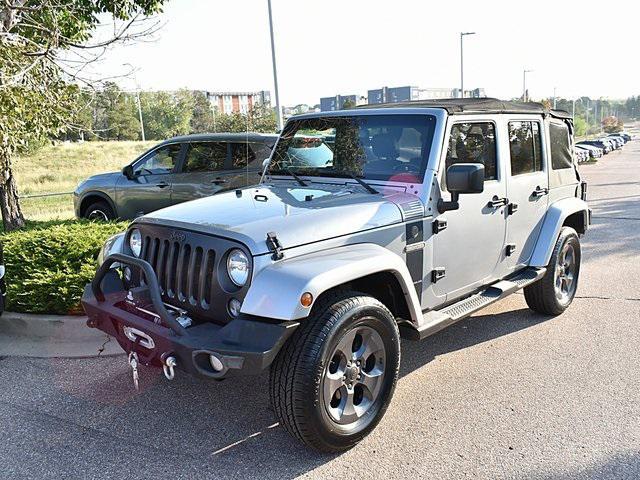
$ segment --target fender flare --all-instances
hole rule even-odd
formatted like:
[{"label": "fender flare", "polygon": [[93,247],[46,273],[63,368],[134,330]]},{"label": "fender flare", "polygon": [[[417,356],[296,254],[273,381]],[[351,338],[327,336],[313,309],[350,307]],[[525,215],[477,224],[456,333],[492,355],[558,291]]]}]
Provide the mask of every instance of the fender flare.
[{"label": "fender flare", "polygon": [[379,245],[369,243],[343,246],[283,260],[269,265],[256,273],[241,307],[241,313],[280,320],[295,320],[308,317],[311,309],[303,307],[300,303],[300,296],[307,291],[312,294],[315,302],[325,291],[342,284],[374,273],[391,272],[398,281],[406,299],[412,322],[416,323],[423,318],[417,294],[406,265],[402,257]]},{"label": "fender flare", "polygon": [[535,247],[530,262],[530,266],[545,267],[549,263],[552,253],[554,247],[560,231],[565,221],[569,216],[579,212],[583,212],[585,219],[585,229],[588,224],[588,204],[584,201],[575,197],[560,200],[551,204],[548,209]]},{"label": "fender flare", "polygon": [[118,215],[116,206],[114,202],[109,195],[101,191],[95,190],[91,190],[82,194],[79,200],[79,204],[78,213],[80,213],[83,202],[89,197],[99,197],[107,202],[113,211],[117,219]]}]

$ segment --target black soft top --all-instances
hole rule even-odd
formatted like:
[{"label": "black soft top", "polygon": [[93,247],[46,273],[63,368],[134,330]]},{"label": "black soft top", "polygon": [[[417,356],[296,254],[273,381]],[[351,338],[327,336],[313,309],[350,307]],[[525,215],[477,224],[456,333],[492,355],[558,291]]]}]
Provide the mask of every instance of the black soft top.
[{"label": "black soft top", "polygon": [[458,113],[528,113],[548,115],[564,119],[571,119],[571,115],[567,112],[563,110],[546,109],[542,103],[532,102],[508,101],[492,98],[448,98],[444,99],[421,100],[392,103],[363,105],[355,108],[418,108],[422,107],[427,108],[441,108],[446,110],[449,114]]}]

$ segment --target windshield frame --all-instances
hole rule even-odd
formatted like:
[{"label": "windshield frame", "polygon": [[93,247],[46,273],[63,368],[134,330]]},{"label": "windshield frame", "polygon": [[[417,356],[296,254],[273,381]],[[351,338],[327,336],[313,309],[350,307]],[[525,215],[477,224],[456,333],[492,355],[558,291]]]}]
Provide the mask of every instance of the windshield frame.
[{"label": "windshield frame", "polygon": [[[420,168],[418,172],[414,170],[409,172],[400,171],[395,175],[390,172],[388,178],[381,178],[349,170],[341,171],[332,166],[324,167],[300,167],[293,165],[289,166],[298,176],[312,181],[336,179],[345,180],[353,180],[349,173],[356,174],[358,178],[364,179],[367,183],[404,185],[408,183],[418,185],[423,184],[425,173],[437,158],[439,142],[446,119],[446,112],[439,108],[401,107],[386,107],[383,108],[357,109],[297,115],[289,119],[272,151],[268,172],[268,177],[292,177],[285,169],[274,169],[275,157],[283,146],[283,142],[290,142],[293,137],[288,136],[293,131],[298,131],[300,121],[350,117],[377,117],[400,116],[408,117],[413,116],[432,117],[425,120],[427,138],[422,145]],[[433,122],[432,126],[427,125],[429,121]]]}]

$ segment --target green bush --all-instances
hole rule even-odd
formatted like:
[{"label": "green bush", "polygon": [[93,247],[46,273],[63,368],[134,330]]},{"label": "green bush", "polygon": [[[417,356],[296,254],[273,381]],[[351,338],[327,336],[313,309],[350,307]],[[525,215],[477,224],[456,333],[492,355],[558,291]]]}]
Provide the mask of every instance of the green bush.
[{"label": "green bush", "polygon": [[100,249],[108,237],[126,229],[128,223],[98,223],[86,221],[56,221],[54,222],[30,222],[26,228],[21,230],[0,234],[0,240],[4,247],[4,261],[6,269],[7,297],[6,310],[27,313],[74,314],[82,314],[80,302],[84,287],[93,277],[97,266],[96,259]]}]

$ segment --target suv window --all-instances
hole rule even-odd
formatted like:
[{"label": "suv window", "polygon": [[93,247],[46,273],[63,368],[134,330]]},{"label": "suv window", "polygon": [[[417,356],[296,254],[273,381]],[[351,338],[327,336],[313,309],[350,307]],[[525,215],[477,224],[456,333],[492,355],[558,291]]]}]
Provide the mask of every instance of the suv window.
[{"label": "suv window", "polygon": [[542,171],[540,127],[538,122],[524,121],[518,121],[514,122],[509,122],[509,132],[511,171],[512,176],[539,171]]},{"label": "suv window", "polygon": [[554,170],[572,168],[572,158],[570,146],[568,127],[563,123],[550,122],[549,127],[549,132],[552,163],[552,167]]},{"label": "suv window", "polygon": [[144,175],[163,174],[170,173],[174,168],[180,153],[181,148],[181,144],[172,144],[157,149],[145,157],[142,162],[135,166],[135,173],[139,175]]},{"label": "suv window", "polygon": [[190,143],[183,170],[186,173],[215,171],[224,169],[224,166],[227,155],[227,144],[220,142],[204,142],[200,143]]},{"label": "suv window", "polygon": [[495,127],[493,123],[489,122],[471,122],[467,123],[457,123],[452,126],[447,153],[446,162],[446,168],[456,163],[480,163],[484,164],[485,170],[485,180],[493,180],[497,179],[497,163],[495,131]]},{"label": "suv window", "polygon": [[241,169],[252,163],[257,159],[261,161],[270,156],[271,150],[266,144],[256,143],[233,143],[231,146],[231,154],[232,158],[231,169]]}]

